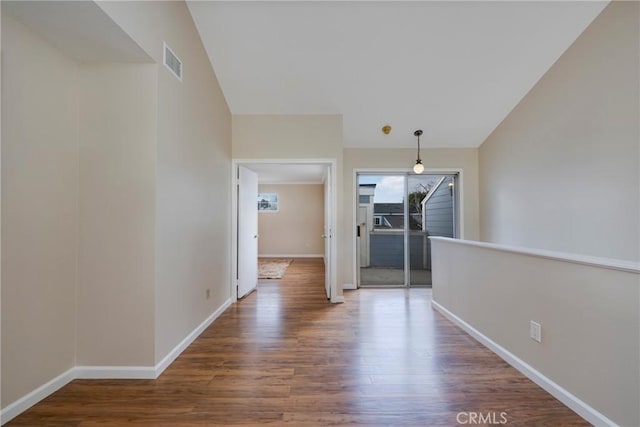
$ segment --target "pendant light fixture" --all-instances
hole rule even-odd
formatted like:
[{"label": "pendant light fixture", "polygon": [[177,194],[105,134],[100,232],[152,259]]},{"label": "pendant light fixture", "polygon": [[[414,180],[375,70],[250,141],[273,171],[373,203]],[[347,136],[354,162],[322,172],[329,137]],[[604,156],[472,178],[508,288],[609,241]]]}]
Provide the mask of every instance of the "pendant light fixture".
[{"label": "pendant light fixture", "polygon": [[413,135],[417,137],[417,159],[415,164],[413,168],[414,173],[419,174],[423,173],[424,171],[424,166],[422,163],[420,156],[420,137],[423,133],[423,131],[421,130],[416,130]]}]

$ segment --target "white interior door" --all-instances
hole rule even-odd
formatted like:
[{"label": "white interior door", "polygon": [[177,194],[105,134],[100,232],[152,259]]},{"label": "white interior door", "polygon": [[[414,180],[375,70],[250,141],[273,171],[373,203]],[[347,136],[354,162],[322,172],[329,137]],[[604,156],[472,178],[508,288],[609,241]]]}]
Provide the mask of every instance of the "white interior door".
[{"label": "white interior door", "polygon": [[258,184],[258,178],[256,173],[244,167],[239,166],[238,181],[238,252],[237,263],[238,267],[237,278],[237,297],[240,298],[246,295],[256,288],[258,279],[258,213],[257,206]]},{"label": "white interior door", "polygon": [[327,166],[324,186],[324,233],[322,237],[324,238],[325,285],[327,298],[331,299],[331,255],[332,223],[332,218],[331,214],[332,210],[332,202],[331,204],[332,197],[331,176],[331,167]]}]

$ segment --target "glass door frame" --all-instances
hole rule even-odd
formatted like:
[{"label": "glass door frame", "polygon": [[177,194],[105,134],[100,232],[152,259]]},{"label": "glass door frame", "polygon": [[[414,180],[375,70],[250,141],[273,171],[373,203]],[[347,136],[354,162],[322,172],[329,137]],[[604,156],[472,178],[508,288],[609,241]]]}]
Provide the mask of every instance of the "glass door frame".
[{"label": "glass door frame", "polygon": [[[361,288],[360,264],[358,248],[359,244],[357,230],[358,225],[357,218],[359,206],[359,175],[380,176],[403,176],[404,190],[404,195],[408,194],[409,176],[443,175],[454,175],[455,196],[453,202],[453,218],[454,238],[464,239],[464,223],[463,170],[455,168],[437,169],[427,169],[421,174],[416,174],[410,169],[370,168],[353,168],[353,181],[352,228],[353,232],[352,239],[353,289]],[[401,287],[411,287],[410,280],[410,232],[407,232],[409,221],[408,197],[404,197],[404,222],[405,226],[404,239],[404,283]]]}]

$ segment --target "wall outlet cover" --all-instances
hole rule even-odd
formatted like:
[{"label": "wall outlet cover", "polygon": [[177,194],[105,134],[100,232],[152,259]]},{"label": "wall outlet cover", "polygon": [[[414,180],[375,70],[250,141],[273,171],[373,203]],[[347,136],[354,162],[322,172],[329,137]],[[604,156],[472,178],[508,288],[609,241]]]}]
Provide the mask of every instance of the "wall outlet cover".
[{"label": "wall outlet cover", "polygon": [[534,340],[540,343],[541,343],[541,325],[535,321],[531,321],[530,324],[530,337]]}]

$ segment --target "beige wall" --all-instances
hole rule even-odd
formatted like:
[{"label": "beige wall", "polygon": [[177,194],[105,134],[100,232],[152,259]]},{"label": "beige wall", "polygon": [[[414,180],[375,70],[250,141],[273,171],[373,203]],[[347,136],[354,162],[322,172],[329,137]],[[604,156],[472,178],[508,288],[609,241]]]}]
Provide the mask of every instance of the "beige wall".
[{"label": "beige wall", "polygon": [[157,100],[157,64],[107,64],[103,65],[84,65],[80,67],[79,129],[80,151],[79,195],[79,248],[77,310],[77,364],[99,366],[154,366],[154,248]]},{"label": "beige wall", "polygon": [[612,2],[563,55],[479,149],[480,173],[481,227],[483,240],[508,244],[628,260],[640,260],[640,220],[639,77],[639,4],[635,2]]},{"label": "beige wall", "polygon": [[[160,64],[164,40],[183,62],[184,78],[181,84],[161,64],[158,71],[158,120],[156,205],[156,285],[155,360],[159,362],[196,327],[230,298],[230,236],[231,118],[227,105],[187,7],[184,2],[105,2],[98,3],[146,52]],[[210,299],[205,298],[207,288],[211,293]]]},{"label": "beige wall", "polygon": [[141,366],[152,367],[229,299],[231,116],[184,2],[116,2],[102,5],[115,22],[131,34],[158,63],[162,62],[162,40],[166,40],[184,62],[185,80],[179,84],[161,64],[124,64],[79,65],[55,50],[41,38],[3,15],[2,22],[2,121],[9,124],[2,127],[2,404],[3,408],[76,365]]},{"label": "beige wall", "polygon": [[233,159],[294,159],[317,158],[331,158],[340,159],[342,155],[342,118],[338,115],[233,115]]},{"label": "beige wall", "polygon": [[[432,240],[433,299],[455,315],[566,390],[617,424],[624,426],[640,426],[640,299],[639,274],[635,272],[598,267],[470,245],[454,240]],[[532,320],[542,325],[542,342],[538,343],[529,338],[529,325]],[[491,409],[509,411],[508,407]],[[602,421],[595,425],[606,425]]]},{"label": "beige wall", "polygon": [[259,212],[259,223],[258,228],[260,237],[258,248],[259,256],[271,255],[324,256],[324,241],[322,237],[324,226],[324,186],[320,184],[288,184],[284,185],[263,184],[259,186],[259,192],[279,193],[279,212]]},{"label": "beige wall", "polygon": [[[640,5],[636,2],[611,2],[479,148],[480,192],[480,227],[482,240],[518,246],[632,261],[640,260],[640,164],[639,105]],[[434,300],[592,407],[620,425],[638,425],[640,421],[640,347],[638,274],[468,247],[458,243],[444,243],[433,246]],[[539,345],[527,337],[529,320],[539,320],[543,329],[543,342]],[[500,307],[497,312],[486,307]],[[589,329],[585,335],[585,318]]]},{"label": "beige wall", "polygon": [[[343,209],[341,215],[344,226],[340,245],[346,249],[342,263],[347,267],[344,272],[343,283],[351,286],[355,285],[353,275],[353,251],[355,235],[355,227],[353,215],[353,209],[355,201],[355,189],[354,170],[359,169],[366,169],[383,171],[388,169],[409,171],[413,165],[416,153],[414,149],[344,149]],[[461,184],[463,219],[463,239],[479,239],[478,192],[478,154],[476,149],[423,149],[421,156],[427,172],[431,170],[462,170],[462,180]]]},{"label": "beige wall", "polygon": [[74,366],[75,362],[75,299],[77,258],[78,220],[77,191],[78,185],[77,86],[77,65],[3,13],[2,20],[2,345],[2,407],[6,405]]}]

